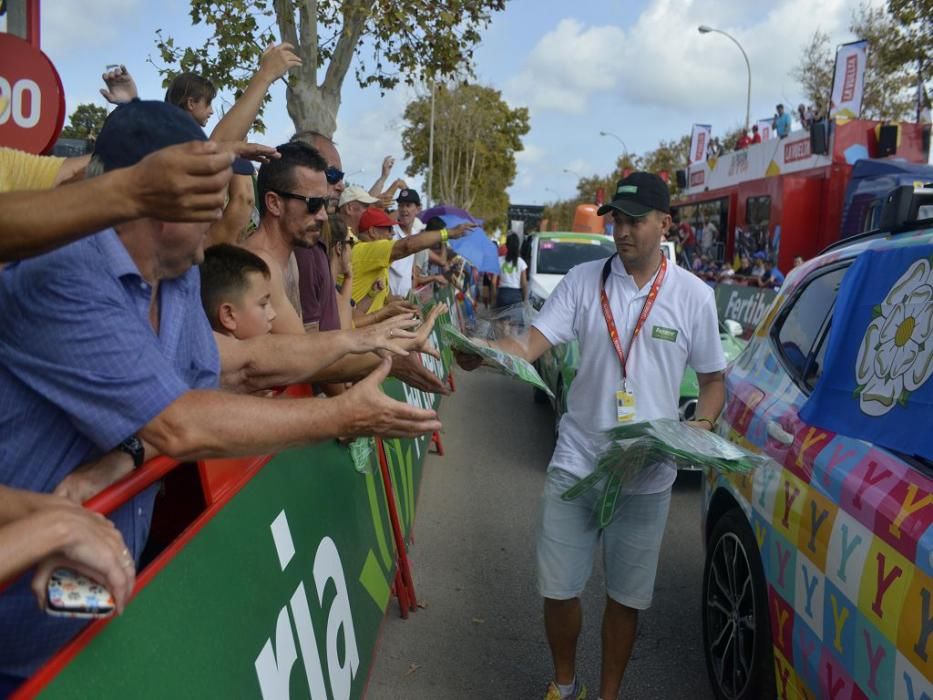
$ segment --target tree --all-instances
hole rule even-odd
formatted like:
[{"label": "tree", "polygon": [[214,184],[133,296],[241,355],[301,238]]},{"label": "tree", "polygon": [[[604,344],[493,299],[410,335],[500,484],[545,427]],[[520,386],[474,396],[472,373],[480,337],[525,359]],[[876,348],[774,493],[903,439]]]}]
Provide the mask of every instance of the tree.
[{"label": "tree", "polygon": [[659,174],[667,173],[669,177],[668,185],[673,197],[681,191],[677,186],[675,174],[677,170],[686,168],[690,145],[690,135],[685,135],[679,139],[660,142],[657,148],[642,156],[627,152],[618,157],[613,173],[603,176],[597,175],[581,178],[577,185],[577,196],[568,200],[560,200],[546,205],[543,216],[550,224],[555,223],[559,230],[570,230],[578,204],[594,204],[596,191],[602,187],[607,201],[611,200],[617,183],[622,177],[626,170],[642,170]]},{"label": "tree", "polygon": [[[913,113],[918,64],[929,59],[930,24],[928,15],[918,17],[914,14],[933,4],[930,0],[891,0],[888,9],[862,5],[852,18],[850,29],[853,35],[868,42],[868,48],[862,108],[862,114],[865,118],[897,121],[911,117]],[[817,31],[806,48],[800,61],[790,74],[804,87],[807,100],[821,112],[828,107],[833,81],[835,54],[825,33]]]},{"label": "tree", "polygon": [[[297,131],[316,131],[330,137],[335,130],[342,86],[355,56],[359,59],[354,73],[359,86],[377,85],[384,91],[403,83],[412,85],[422,79],[452,75],[470,64],[473,48],[480,40],[480,30],[489,23],[492,11],[503,10],[506,0],[447,0],[430,4],[419,0],[343,0],[191,0],[192,23],[206,25],[214,32],[202,48],[177,47],[173,38],[157,32],[157,48],[167,67],[159,69],[167,86],[176,70],[197,72],[211,80],[219,88],[243,92],[265,46],[276,40],[273,24],[277,29],[280,40],[293,44],[303,63],[300,68],[292,70],[287,89],[287,109]],[[318,82],[319,69],[324,69],[324,81]]]},{"label": "tree", "polygon": [[108,115],[107,108],[89,103],[83,103],[78,105],[70,116],[69,123],[61,132],[61,138],[80,139],[96,138]]},{"label": "tree", "polygon": [[[471,84],[437,85],[435,96],[434,166],[431,200],[461,207],[486,220],[489,229],[505,223],[505,215],[509,202],[506,190],[513,182],[516,174],[515,153],[523,149],[521,138],[530,130],[528,109],[522,108],[512,109],[502,98],[500,92],[488,87]],[[431,99],[429,95],[413,101],[407,106],[404,115],[406,126],[402,134],[403,150],[410,163],[406,174],[413,176],[427,172],[429,159]]]},{"label": "tree", "polygon": [[674,140],[666,141],[660,141],[657,148],[647,153],[641,160],[641,168],[647,171],[657,173],[667,172],[669,176],[668,184],[673,197],[681,192],[676,181],[676,171],[687,167],[690,148],[691,138],[689,134]]}]

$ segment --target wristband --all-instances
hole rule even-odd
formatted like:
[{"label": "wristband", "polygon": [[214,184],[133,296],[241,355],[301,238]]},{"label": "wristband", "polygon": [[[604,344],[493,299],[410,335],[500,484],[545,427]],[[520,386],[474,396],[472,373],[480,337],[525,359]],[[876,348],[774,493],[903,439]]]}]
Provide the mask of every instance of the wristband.
[{"label": "wristband", "polygon": [[440,241],[442,244],[447,242],[448,240],[449,234],[448,230],[445,228],[440,230]]},{"label": "wristband", "polygon": [[708,424],[711,431],[715,430],[715,422],[708,418],[702,417],[693,419],[697,422],[705,422]]}]

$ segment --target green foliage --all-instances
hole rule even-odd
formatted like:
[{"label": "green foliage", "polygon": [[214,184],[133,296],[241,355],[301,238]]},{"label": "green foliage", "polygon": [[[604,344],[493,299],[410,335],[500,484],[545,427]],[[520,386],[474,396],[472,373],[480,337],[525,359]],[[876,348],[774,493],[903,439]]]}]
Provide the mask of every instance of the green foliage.
[{"label": "green foliage", "polygon": [[61,138],[81,139],[96,138],[108,114],[107,108],[89,103],[82,103],[77,106],[69,118],[69,124],[62,129]]},{"label": "green foliage", "polygon": [[[485,219],[488,231],[505,225],[505,217],[509,202],[506,190],[513,182],[516,174],[515,153],[523,149],[522,138],[530,130],[528,109],[524,108],[513,109],[501,98],[501,93],[491,88],[473,84],[447,85],[438,84],[435,94],[434,169],[431,198],[434,202],[450,204],[467,209],[476,216]],[[429,160],[431,97],[427,95],[408,104],[404,114],[406,125],[402,135],[402,146],[410,164],[407,171],[409,177],[427,173]]]},{"label": "green foliage", "polygon": [[[210,79],[219,89],[230,89],[237,95],[244,91],[265,47],[276,41],[292,42],[304,65],[291,73],[287,94],[289,112],[298,131],[315,130],[329,136],[333,133],[342,84],[352,61],[356,58],[355,77],[360,86],[377,85],[385,92],[401,83],[412,85],[429,76],[449,76],[468,68],[482,29],[489,23],[492,12],[504,9],[506,0],[448,0],[428,4],[417,0],[190,0],[192,24],[208,26],[212,34],[202,47],[182,47],[158,29],[156,45],[164,67],[160,69],[166,86],[178,71],[194,71]],[[326,110],[319,110],[315,102],[328,102]],[[255,129],[264,130],[260,119]],[[323,82],[317,75],[324,69]]]},{"label": "green foliage", "polygon": [[567,231],[571,230],[573,219],[578,205],[595,203],[597,191],[601,188],[607,200],[611,199],[617,183],[626,169],[647,171],[657,173],[667,172],[669,176],[669,186],[672,196],[676,196],[680,191],[676,183],[676,171],[686,167],[690,144],[690,135],[685,135],[678,139],[667,141],[661,141],[655,149],[642,155],[627,152],[619,156],[612,172],[604,176],[597,175],[581,178],[577,185],[577,195],[571,199],[556,201],[545,206],[543,218],[548,220],[548,226],[556,225],[556,230]]},{"label": "green foliage", "polygon": [[[849,27],[853,35],[868,42],[868,53],[862,111],[862,116],[871,119],[900,121],[914,118],[918,64],[929,65],[933,30],[930,18],[933,7],[931,0],[890,0],[887,9],[863,4],[853,17]],[[817,106],[818,112],[824,112],[828,106],[832,86],[835,52],[826,34],[817,30],[791,75],[803,85],[807,100]]]}]

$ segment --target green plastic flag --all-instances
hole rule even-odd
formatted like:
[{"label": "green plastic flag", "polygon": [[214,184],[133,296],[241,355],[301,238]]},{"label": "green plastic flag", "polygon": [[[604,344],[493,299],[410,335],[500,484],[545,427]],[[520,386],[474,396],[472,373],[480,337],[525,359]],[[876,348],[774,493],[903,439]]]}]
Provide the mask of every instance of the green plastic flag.
[{"label": "green plastic flag", "polygon": [[517,356],[487,345],[479,344],[461,333],[449,324],[443,324],[440,329],[446,340],[453,349],[479,356],[483,358],[483,366],[505,375],[516,378],[541,390],[554,399],[554,395],[532,365],[523,358]]},{"label": "green plastic flag", "polygon": [[594,472],[563,493],[561,499],[572,500],[604,482],[603,495],[598,507],[599,527],[605,527],[611,522],[623,488],[634,483],[648,470],[662,463],[673,462],[674,466],[710,468],[725,472],[749,472],[768,462],[768,457],[748,452],[715,433],[690,426],[675,419],[656,419],[656,420],[620,425],[606,432],[610,444],[599,456]]}]

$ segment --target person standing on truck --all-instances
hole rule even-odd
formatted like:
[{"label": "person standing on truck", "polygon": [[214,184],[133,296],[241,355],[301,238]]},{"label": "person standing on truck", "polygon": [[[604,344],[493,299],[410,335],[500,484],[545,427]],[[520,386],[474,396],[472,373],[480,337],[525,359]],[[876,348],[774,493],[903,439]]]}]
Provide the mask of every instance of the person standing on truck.
[{"label": "person standing on truck", "polygon": [[776,132],[779,138],[783,139],[789,135],[791,128],[791,119],[789,114],[785,113],[783,104],[777,104],[776,107],[777,112],[773,118],[772,126]]}]

